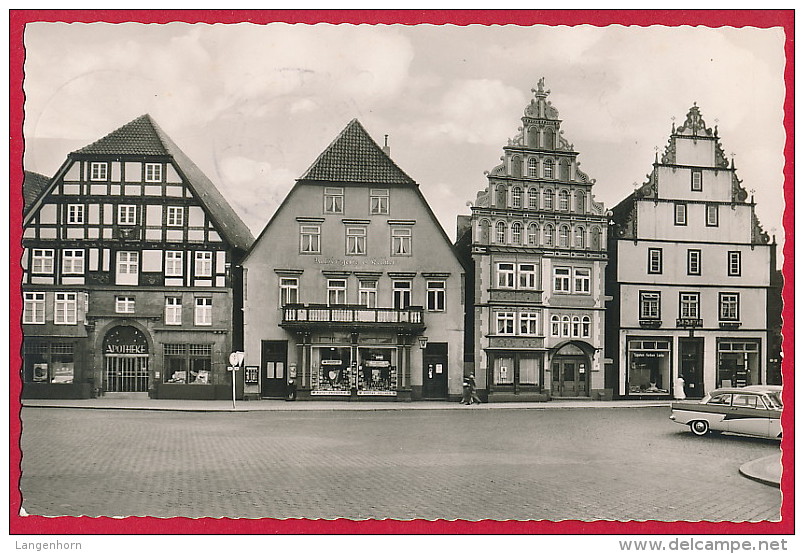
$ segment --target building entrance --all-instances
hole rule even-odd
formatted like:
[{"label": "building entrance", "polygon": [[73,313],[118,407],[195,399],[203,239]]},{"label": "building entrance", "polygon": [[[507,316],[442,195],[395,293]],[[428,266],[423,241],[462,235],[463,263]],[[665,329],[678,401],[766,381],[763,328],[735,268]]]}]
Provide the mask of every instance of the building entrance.
[{"label": "building entrance", "polygon": [[103,387],[106,392],[148,392],[149,382],[149,359],[148,344],[143,333],[131,326],[118,326],[109,331],[104,340],[104,364]]},{"label": "building entrance", "polygon": [[287,364],[287,341],[272,341],[264,340],[262,343],[262,370],[261,397],[271,397],[276,398],[285,396],[287,390],[285,369]]},{"label": "building entrance", "polygon": [[703,379],[703,338],[684,338],[679,340],[680,367],[678,373],[684,380],[684,391],[687,398],[702,398],[705,393]]},{"label": "building entrance", "polygon": [[443,399],[447,398],[448,392],[448,374],[447,370],[448,356],[448,343],[429,343],[423,355],[423,378],[422,397],[426,399]]},{"label": "building entrance", "polygon": [[590,366],[588,358],[581,349],[573,345],[566,345],[553,357],[551,365],[552,380],[551,397],[584,397],[589,395],[588,383]]}]

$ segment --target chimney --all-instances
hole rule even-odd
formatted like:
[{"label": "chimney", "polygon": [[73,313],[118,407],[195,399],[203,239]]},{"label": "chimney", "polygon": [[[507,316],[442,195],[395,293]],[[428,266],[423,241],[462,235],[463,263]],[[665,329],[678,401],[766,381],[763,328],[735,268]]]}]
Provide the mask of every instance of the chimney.
[{"label": "chimney", "polygon": [[382,148],[383,152],[389,157],[390,157],[390,148],[388,145],[388,136],[390,135],[385,134],[384,137],[384,145]]}]

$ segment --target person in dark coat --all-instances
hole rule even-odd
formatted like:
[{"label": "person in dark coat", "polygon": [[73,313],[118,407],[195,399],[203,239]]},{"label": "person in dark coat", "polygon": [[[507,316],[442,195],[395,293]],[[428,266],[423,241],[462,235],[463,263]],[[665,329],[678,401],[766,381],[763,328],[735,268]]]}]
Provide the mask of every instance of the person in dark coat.
[{"label": "person in dark coat", "polygon": [[481,405],[481,401],[477,393],[475,379],[474,374],[470,374],[466,379],[468,382],[469,396],[469,400],[467,404],[471,405],[476,403]]}]

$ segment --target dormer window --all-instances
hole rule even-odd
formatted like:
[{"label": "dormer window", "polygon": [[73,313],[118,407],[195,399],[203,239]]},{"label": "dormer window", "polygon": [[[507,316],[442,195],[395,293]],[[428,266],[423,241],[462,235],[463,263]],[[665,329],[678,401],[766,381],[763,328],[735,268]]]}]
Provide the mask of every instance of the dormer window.
[{"label": "dormer window", "polygon": [[90,181],[108,181],[108,162],[91,162],[90,167]]},{"label": "dormer window", "polygon": [[342,214],[344,209],[344,188],[325,187],[324,192],[324,213]]},{"label": "dormer window", "polygon": [[145,163],[145,182],[162,182],[162,164],[156,163]]}]

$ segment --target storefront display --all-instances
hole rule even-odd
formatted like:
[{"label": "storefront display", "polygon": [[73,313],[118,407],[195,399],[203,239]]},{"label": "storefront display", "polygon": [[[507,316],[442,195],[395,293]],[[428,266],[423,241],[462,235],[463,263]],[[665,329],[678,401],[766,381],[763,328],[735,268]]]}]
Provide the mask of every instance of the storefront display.
[{"label": "storefront display", "polygon": [[628,394],[669,394],[672,385],[670,377],[671,354],[670,341],[657,339],[642,338],[628,340]]},{"label": "storefront display", "polygon": [[759,384],[757,380],[759,373],[759,350],[760,344],[759,340],[740,340],[720,339],[718,343],[718,387],[741,387],[749,385]]},{"label": "storefront display", "polygon": [[397,375],[396,366],[393,362],[394,350],[386,348],[358,348],[359,359],[357,389],[357,395],[369,395],[392,396],[396,394],[397,384]]},{"label": "storefront display", "polygon": [[351,347],[313,347],[312,352],[312,382],[311,395],[351,395],[351,376],[352,372]]},{"label": "storefront display", "polygon": [[74,382],[75,376],[74,347],[73,343],[47,342],[26,343],[24,348],[25,356],[25,381],[30,382],[60,384],[70,384]]}]

